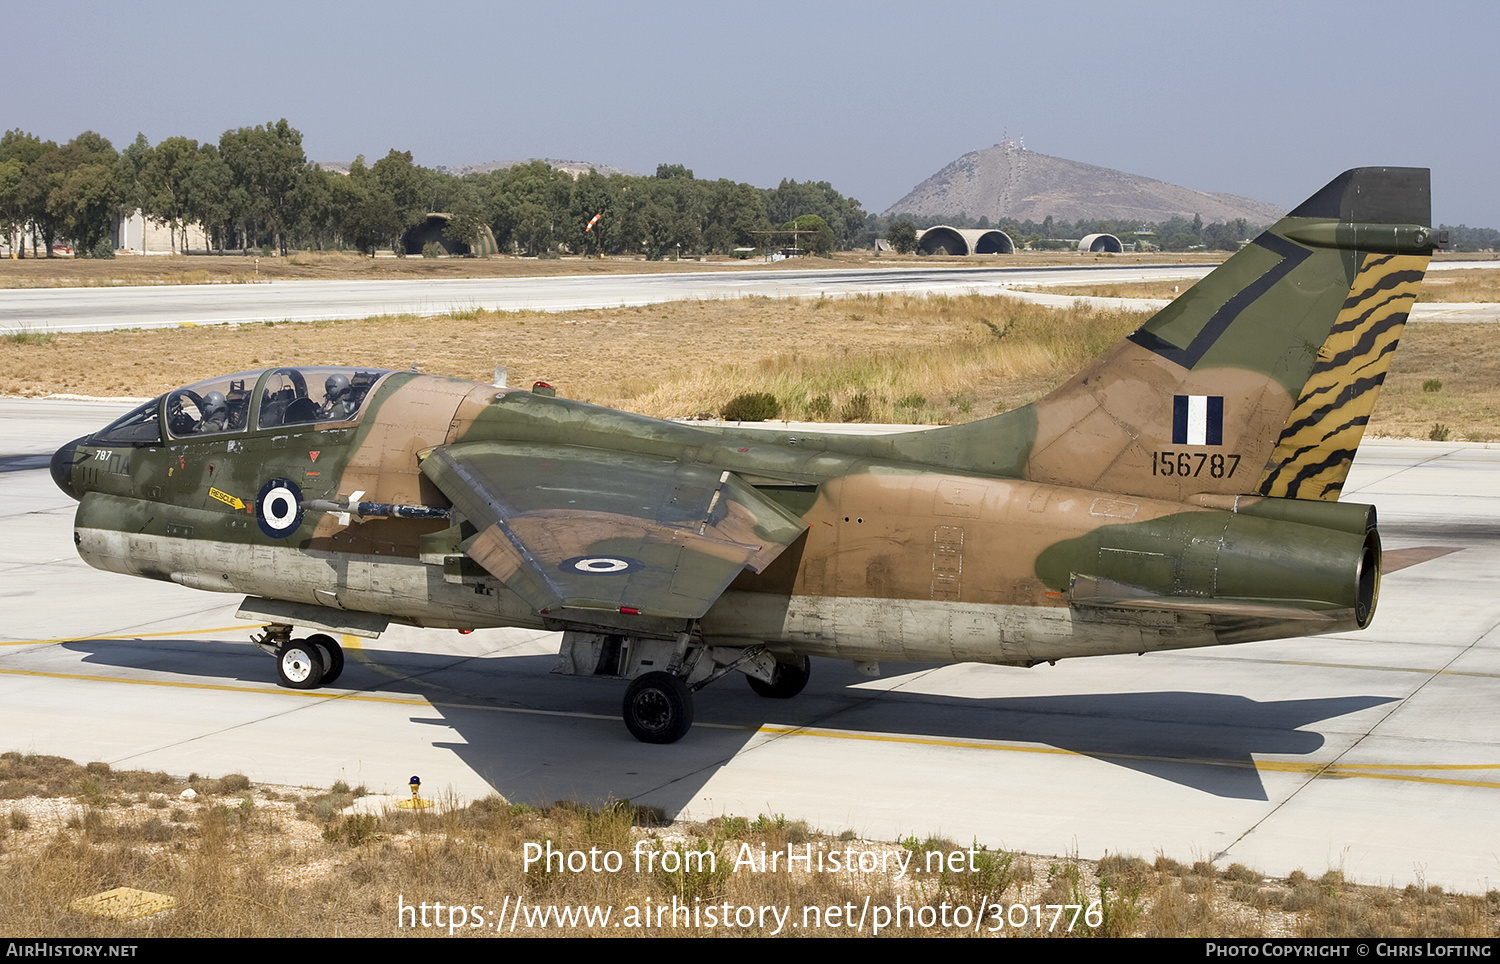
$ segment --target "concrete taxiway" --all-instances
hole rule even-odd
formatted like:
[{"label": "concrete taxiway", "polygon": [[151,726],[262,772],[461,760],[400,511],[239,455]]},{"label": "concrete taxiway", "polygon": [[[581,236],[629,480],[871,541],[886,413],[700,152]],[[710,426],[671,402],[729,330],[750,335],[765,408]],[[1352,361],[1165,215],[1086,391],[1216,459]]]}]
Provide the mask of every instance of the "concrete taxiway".
[{"label": "concrete taxiway", "polygon": [[1345,497],[1378,505],[1388,564],[1374,625],[1363,633],[1130,657],[1073,660],[1035,668],[890,665],[874,680],[835,660],[815,660],[809,689],[792,701],[761,701],[734,677],[699,693],[696,726],[681,743],[660,748],[636,743],[618,718],[621,684],[550,675],[557,636],[494,629],[468,634],[400,629],[350,647],[345,675],[327,691],[280,689],[272,661],[246,643],[250,631],[232,616],[240,599],[90,570],[71,547],[73,502],[52,486],[44,455],[124,411],[118,404],[0,399],[0,748],[186,774],[242,772],[257,780],[315,786],[341,780],[399,794],[414,773],[427,789],[469,798],[496,790],[517,801],[632,799],[692,817],[769,813],[884,839],[933,833],[1041,854],[1121,852],[1242,863],[1273,874],[1334,868],[1365,882],[1422,882],[1479,893],[1500,886],[1500,699],[1500,448],[1423,442],[1366,442]]}]

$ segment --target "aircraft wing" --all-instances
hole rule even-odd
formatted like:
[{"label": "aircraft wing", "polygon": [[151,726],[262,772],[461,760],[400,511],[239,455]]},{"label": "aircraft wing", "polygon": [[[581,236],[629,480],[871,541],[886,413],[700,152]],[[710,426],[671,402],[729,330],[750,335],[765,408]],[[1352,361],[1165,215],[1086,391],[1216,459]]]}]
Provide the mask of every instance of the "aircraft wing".
[{"label": "aircraft wing", "polygon": [[744,567],[758,573],[807,528],[798,516],[767,498],[732,473],[671,458],[571,446],[502,441],[477,441],[437,447],[422,459],[422,470],[478,531],[460,545],[464,552],[541,613],[567,619],[566,610],[589,610],[679,620],[700,618]]}]

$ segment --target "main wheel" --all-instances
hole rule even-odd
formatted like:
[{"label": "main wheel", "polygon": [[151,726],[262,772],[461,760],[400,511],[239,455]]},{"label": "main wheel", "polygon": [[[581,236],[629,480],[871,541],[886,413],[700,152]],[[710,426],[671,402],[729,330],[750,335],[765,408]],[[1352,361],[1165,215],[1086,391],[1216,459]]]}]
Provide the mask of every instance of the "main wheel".
[{"label": "main wheel", "polygon": [[278,673],[283,684],[291,688],[300,689],[311,689],[318,686],[325,672],[323,660],[317,646],[305,640],[294,640],[282,647],[277,656]]},{"label": "main wheel", "polygon": [[650,672],[635,679],[628,688],[623,701],[622,714],[627,727],[638,740],[652,744],[669,744],[677,741],[687,733],[693,723],[693,704],[691,694],[681,679],[665,672]]},{"label": "main wheel", "polygon": [[794,657],[795,662],[777,662],[773,680],[768,683],[751,676],[746,677],[752,690],[761,697],[776,699],[788,699],[796,696],[804,689],[810,679],[810,661],[807,656]]},{"label": "main wheel", "polygon": [[342,672],[345,661],[341,646],[334,638],[326,634],[315,634],[308,637],[305,642],[317,648],[322,659],[324,670],[318,685],[330,685],[338,679]]}]

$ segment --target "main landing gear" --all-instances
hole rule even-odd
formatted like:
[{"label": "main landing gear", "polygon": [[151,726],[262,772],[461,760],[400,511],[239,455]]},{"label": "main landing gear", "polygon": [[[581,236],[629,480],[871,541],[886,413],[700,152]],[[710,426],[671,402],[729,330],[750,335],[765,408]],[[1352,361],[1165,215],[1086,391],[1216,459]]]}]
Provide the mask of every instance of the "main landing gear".
[{"label": "main landing gear", "polygon": [[622,714],[625,723],[632,735],[642,742],[653,744],[669,744],[681,739],[689,730],[693,721],[693,703],[691,693],[682,679],[665,672],[649,672],[633,680],[627,690],[623,701]]},{"label": "main landing gear", "polygon": [[806,686],[810,677],[810,659],[806,656],[799,656],[777,661],[770,681],[764,681],[752,675],[745,676],[750,687],[760,697],[775,699],[789,699],[798,695]]},{"label": "main landing gear", "polygon": [[809,681],[810,663],[806,656],[774,655],[763,645],[733,646],[704,644],[701,637],[684,632],[671,639],[633,637],[600,632],[566,631],[554,673],[631,680],[622,701],[621,715],[627,728],[636,739],[648,744],[670,744],[684,737],[692,726],[694,715],[693,693],[735,670],[745,675],[754,692],[765,698],[788,699],[800,693]]},{"label": "main landing gear", "polygon": [[283,686],[296,689],[312,689],[335,682],[341,674],[344,667],[344,656],[341,645],[332,637],[326,634],[315,634],[303,639],[291,639],[292,626],[273,623],[260,635],[252,640],[260,649],[276,658],[279,679]]}]

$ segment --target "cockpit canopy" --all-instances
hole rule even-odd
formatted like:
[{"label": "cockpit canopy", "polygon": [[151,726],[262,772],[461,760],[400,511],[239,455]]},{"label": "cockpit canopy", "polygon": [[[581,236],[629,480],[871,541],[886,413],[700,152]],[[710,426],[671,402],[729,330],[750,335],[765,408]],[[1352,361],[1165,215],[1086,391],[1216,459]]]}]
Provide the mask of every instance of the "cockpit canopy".
[{"label": "cockpit canopy", "polygon": [[108,426],[91,438],[96,443],[146,445],[161,444],[165,439],[183,440],[316,423],[339,423],[355,421],[374,384],[390,373],[386,370],[328,366],[278,368],[223,376],[176,389],[143,405]]}]

